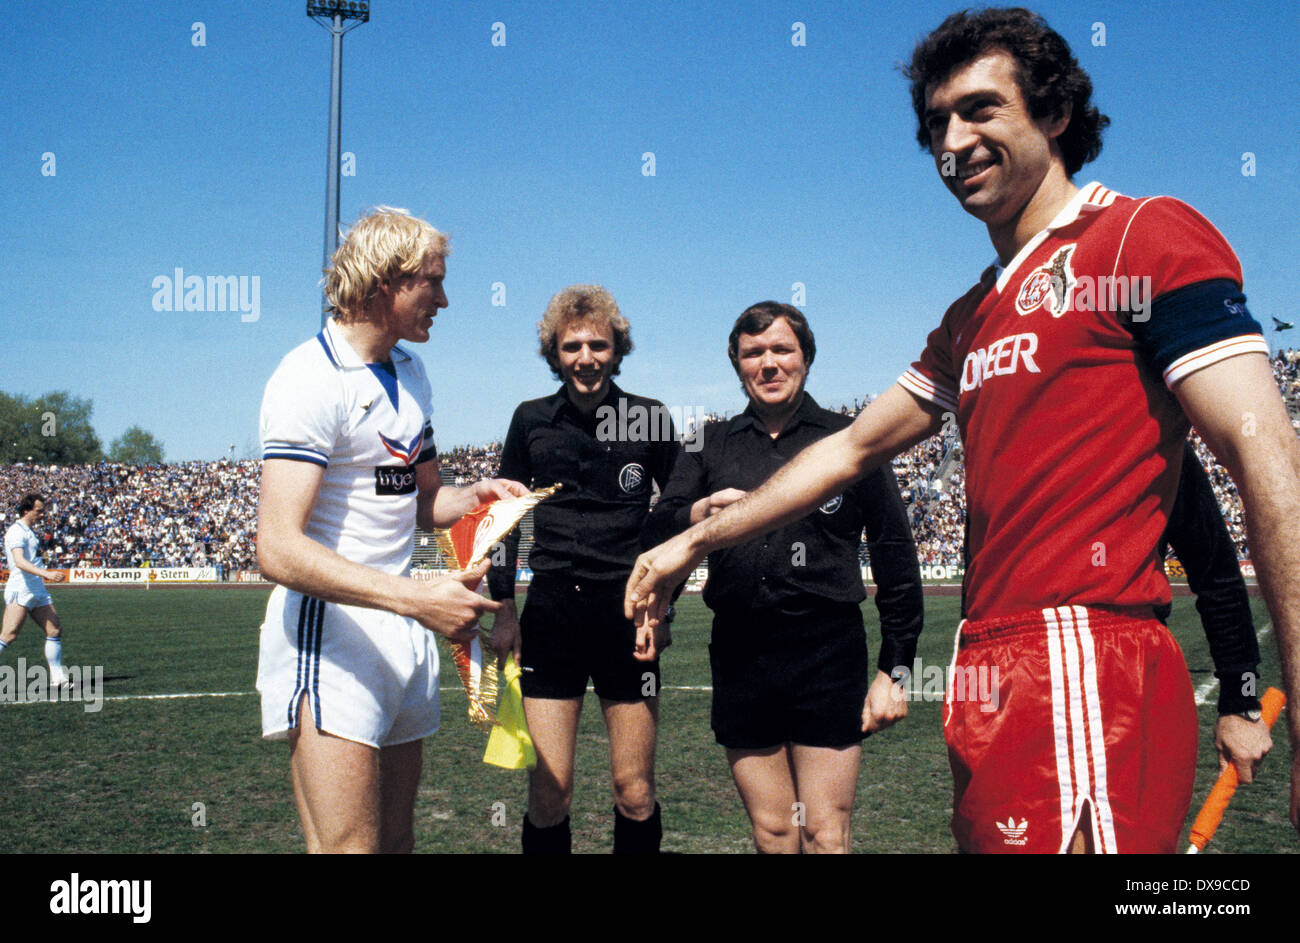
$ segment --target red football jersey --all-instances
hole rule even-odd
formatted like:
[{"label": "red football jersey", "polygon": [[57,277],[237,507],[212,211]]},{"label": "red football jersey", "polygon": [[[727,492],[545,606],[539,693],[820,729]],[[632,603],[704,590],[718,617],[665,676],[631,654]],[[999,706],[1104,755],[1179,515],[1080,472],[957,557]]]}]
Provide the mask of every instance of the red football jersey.
[{"label": "red football jersey", "polygon": [[1003,269],[989,267],[976,286],[949,308],[922,355],[898,381],[911,393],[955,412],[965,448],[969,562],[965,584],[966,615],[974,620],[1063,605],[1150,606],[1170,601],[1170,590],[1156,553],[1175,495],[1188,421],[1168,387],[1192,371],[1240,353],[1269,350],[1259,333],[1241,333],[1240,323],[1210,339],[1201,330],[1160,375],[1135,342],[1131,319],[1150,318],[1152,300],[1179,288],[1220,278],[1242,285],[1241,266],[1225,240],[1211,224],[1185,204],[1166,196],[1134,200],[1090,183]]}]

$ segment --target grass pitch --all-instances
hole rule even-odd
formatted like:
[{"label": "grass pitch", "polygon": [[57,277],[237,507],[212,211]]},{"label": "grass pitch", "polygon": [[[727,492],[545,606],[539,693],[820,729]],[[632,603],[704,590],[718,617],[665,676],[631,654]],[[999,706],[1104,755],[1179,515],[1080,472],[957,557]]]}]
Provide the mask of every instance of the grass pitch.
[{"label": "grass pitch", "polygon": [[[65,665],[103,666],[105,703],[98,713],[86,713],[81,703],[0,704],[0,747],[7,787],[0,791],[0,852],[202,853],[303,851],[289,780],[287,746],[259,739],[260,709],[254,690],[258,632],[269,589],[54,588],[52,592],[66,629]],[[749,824],[709,727],[708,611],[697,596],[682,599],[672,645],[664,659],[657,778],[665,825],[664,849],[684,853],[750,852]],[[525,804],[525,776],[481,764],[485,735],[466,721],[464,698],[444,650],[443,728],[426,745],[425,770],[415,809],[418,852],[516,852]],[[857,852],[950,853],[956,849],[948,829],[952,790],[937,702],[913,702],[907,721],[865,742],[854,822],[854,845]],[[1294,852],[1297,840],[1286,819],[1288,758],[1284,721],[1274,728],[1276,744],[1255,785],[1240,789],[1209,852]],[[587,697],[580,733],[572,821],[575,852],[608,852],[612,838],[612,801],[608,787],[607,742],[595,695]],[[948,665],[960,601],[954,597],[930,597],[919,654],[925,664]],[[1178,598],[1171,621],[1198,688],[1213,680],[1210,657],[1191,599]],[[1218,773],[1213,745],[1214,693],[1201,708],[1202,738],[1193,816]],[[0,663],[43,663],[40,631],[30,622]],[[1267,631],[1261,643],[1266,684],[1278,679],[1275,641]],[[874,605],[865,603],[873,659],[878,644]],[[1262,600],[1254,599],[1257,628],[1269,625]],[[142,696],[215,693],[231,695],[162,699]]]}]

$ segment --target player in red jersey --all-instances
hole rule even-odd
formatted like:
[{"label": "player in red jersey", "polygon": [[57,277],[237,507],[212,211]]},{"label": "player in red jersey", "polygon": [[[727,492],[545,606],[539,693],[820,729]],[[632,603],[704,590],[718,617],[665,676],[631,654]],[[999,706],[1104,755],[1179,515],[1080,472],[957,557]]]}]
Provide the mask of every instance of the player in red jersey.
[{"label": "player in red jersey", "polygon": [[[749,497],[641,557],[629,582],[627,604],[650,629],[674,587],[705,554],[796,519],[863,474],[955,419],[965,443],[969,528],[965,613],[955,665],[959,671],[999,668],[1001,708],[988,714],[951,698],[944,712],[955,787],[953,830],[962,849],[978,851],[1173,851],[1189,804],[1195,764],[1196,717],[1183,656],[1154,612],[1170,598],[1156,550],[1173,502],[1189,419],[1229,470],[1243,498],[1254,561],[1278,637],[1288,693],[1300,697],[1300,548],[1290,531],[1300,512],[1300,447],[1273,381],[1260,328],[1246,311],[1239,264],[1222,236],[1194,210],[1170,198],[1130,200],[1096,183],[1078,188],[1070,178],[1099,152],[1105,119],[1090,102],[1092,86],[1062,38],[1028,10],[955,13],[917,47],[909,71],[921,143],[964,210],[985,223],[999,260],[946,314],[919,360],[848,428],[810,447]],[[1268,745],[1263,725],[1241,724],[1226,739],[1222,750],[1242,768],[1257,763]],[[1293,715],[1292,822],[1300,828],[1300,719]]]}]

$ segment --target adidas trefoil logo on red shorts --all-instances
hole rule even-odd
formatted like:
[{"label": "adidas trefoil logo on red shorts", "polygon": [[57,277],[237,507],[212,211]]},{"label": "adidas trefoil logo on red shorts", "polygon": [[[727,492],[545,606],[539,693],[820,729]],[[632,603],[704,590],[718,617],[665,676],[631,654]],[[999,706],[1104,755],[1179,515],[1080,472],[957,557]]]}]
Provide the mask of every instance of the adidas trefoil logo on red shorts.
[{"label": "adidas trefoil logo on red shorts", "polygon": [[1004,843],[1008,845],[1023,846],[1027,841],[1023,836],[1027,829],[1027,819],[1022,818],[1021,822],[1017,825],[1013,816],[1009,816],[1008,821],[1004,823],[995,821],[996,827],[1005,835]]}]

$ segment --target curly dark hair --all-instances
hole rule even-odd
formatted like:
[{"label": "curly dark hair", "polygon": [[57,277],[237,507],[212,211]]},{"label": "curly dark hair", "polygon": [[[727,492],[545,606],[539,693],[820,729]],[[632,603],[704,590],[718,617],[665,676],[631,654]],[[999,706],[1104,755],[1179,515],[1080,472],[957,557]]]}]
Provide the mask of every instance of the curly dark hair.
[{"label": "curly dark hair", "polygon": [[33,510],[38,502],[44,504],[48,502],[43,494],[35,492],[30,492],[23,495],[20,500],[17,507],[19,516],[24,515]]},{"label": "curly dark hair", "polygon": [[1024,8],[989,8],[976,11],[963,10],[951,15],[916,46],[910,63],[902,69],[907,78],[918,123],[916,138],[923,150],[931,150],[931,137],[925,121],[927,88],[948,78],[959,67],[990,52],[1003,49],[1017,61],[1017,82],[1034,119],[1057,117],[1070,105],[1071,122],[1058,139],[1067,173],[1072,177],[1083,165],[1095,159],[1102,150],[1101,133],[1110,121],[1091,102],[1092,82],[1078,63],[1065,40],[1047,25],[1041,16]]},{"label": "curly dark hair", "polygon": [[615,359],[612,366],[611,376],[619,374],[622,359],[635,348],[630,335],[630,325],[610,293],[600,285],[578,284],[565,288],[551,299],[538,326],[539,336],[539,353],[546,361],[556,379],[563,379],[558,350],[560,336],[570,325],[585,323],[609,327],[613,335]]},{"label": "curly dark hair", "polygon": [[815,338],[805,316],[794,306],[773,301],[763,301],[748,307],[736,320],[728,340],[728,356],[737,374],[740,375],[739,354],[739,339],[741,335],[759,335],[768,330],[777,319],[783,318],[788,322],[800,345],[806,367],[811,367],[816,353]]}]

